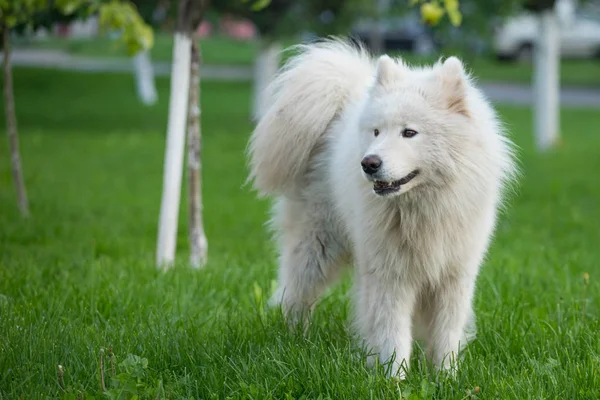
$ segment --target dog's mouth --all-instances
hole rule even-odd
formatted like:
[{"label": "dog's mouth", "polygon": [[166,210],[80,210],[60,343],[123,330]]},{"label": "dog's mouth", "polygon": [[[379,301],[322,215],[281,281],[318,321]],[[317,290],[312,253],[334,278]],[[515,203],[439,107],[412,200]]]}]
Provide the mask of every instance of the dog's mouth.
[{"label": "dog's mouth", "polygon": [[396,192],[400,190],[402,185],[405,185],[413,179],[419,174],[420,170],[415,170],[410,173],[404,177],[399,180],[388,182],[376,180],[375,179],[373,189],[376,194],[382,196],[390,194]]}]

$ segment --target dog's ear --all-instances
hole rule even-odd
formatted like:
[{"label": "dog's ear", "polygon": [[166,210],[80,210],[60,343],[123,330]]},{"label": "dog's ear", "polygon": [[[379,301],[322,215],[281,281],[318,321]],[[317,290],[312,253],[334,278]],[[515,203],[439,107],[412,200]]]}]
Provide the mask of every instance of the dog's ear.
[{"label": "dog's ear", "polygon": [[398,65],[393,59],[386,55],[381,55],[377,61],[376,74],[376,78],[377,84],[384,87],[389,85],[400,78],[401,78],[403,65]]},{"label": "dog's ear", "polygon": [[453,112],[469,116],[469,112],[466,101],[466,95],[468,82],[463,63],[457,57],[451,56],[444,61],[438,68],[438,77],[441,83],[442,94],[445,102],[445,107],[449,110]]}]

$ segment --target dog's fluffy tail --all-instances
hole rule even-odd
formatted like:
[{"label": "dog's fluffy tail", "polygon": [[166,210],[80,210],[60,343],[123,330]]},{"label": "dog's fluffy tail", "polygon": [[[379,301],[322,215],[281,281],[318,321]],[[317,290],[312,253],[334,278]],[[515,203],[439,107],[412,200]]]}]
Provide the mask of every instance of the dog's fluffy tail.
[{"label": "dog's fluffy tail", "polygon": [[321,142],[331,122],[341,111],[346,104],[362,90],[372,73],[373,64],[369,54],[361,47],[336,39],[331,39],[313,44],[295,46],[300,52],[291,58],[281,69],[264,94],[265,113],[260,119],[249,141],[250,170],[249,181],[254,181],[254,187],[262,194],[282,194],[293,188],[307,170],[309,160],[314,150]]}]

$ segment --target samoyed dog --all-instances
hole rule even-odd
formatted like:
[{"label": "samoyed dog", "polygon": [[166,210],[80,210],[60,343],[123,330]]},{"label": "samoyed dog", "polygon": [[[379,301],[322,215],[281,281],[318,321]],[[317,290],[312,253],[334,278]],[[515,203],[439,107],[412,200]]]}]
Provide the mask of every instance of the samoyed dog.
[{"label": "samoyed dog", "polygon": [[338,276],[345,265],[354,265],[355,325],[364,345],[372,352],[368,362],[389,363],[391,374],[404,379],[414,338],[423,338],[427,344],[427,355],[437,368],[448,369],[475,331],[472,303],[478,270],[486,254],[504,196],[517,171],[514,146],[505,135],[497,115],[455,56],[427,67],[414,68],[387,56],[372,58],[364,49],[337,38],[316,43],[299,46],[299,53],[290,59],[267,89],[263,99],[266,111],[258,121],[248,145],[251,181],[260,194],[275,198],[272,222],[280,247],[279,286],[270,303],[281,306],[289,321],[307,321],[301,315],[311,311],[318,297]]}]

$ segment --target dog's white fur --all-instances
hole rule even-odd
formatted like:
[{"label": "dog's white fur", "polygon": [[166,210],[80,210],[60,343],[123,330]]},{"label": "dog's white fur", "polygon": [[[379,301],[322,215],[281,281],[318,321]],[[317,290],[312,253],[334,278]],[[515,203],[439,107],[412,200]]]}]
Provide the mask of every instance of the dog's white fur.
[{"label": "dog's white fur", "polygon": [[[279,287],[270,304],[279,304],[293,321],[302,313],[311,310],[320,294],[338,275],[342,266],[351,260],[355,265],[355,303],[357,328],[367,345],[382,362],[394,359],[392,372],[403,378],[410,357],[413,337],[420,327],[428,344],[428,353],[437,367],[447,368],[474,331],[472,300],[478,271],[487,251],[506,187],[516,175],[514,146],[507,138],[495,112],[467,74],[460,60],[451,57],[430,67],[415,68],[386,56],[375,59],[360,48],[339,40],[328,40],[318,43],[299,46],[301,51],[284,66],[267,90],[264,100],[268,106],[251,137],[249,147],[251,172],[249,178],[260,193],[277,197],[272,222],[279,235],[280,256]],[[376,154],[384,161],[377,180],[395,181],[418,169],[420,173],[396,193],[380,196],[374,192],[372,178],[365,175],[361,168],[362,157]],[[416,136],[406,139],[401,133],[406,128],[418,131]]]}]

